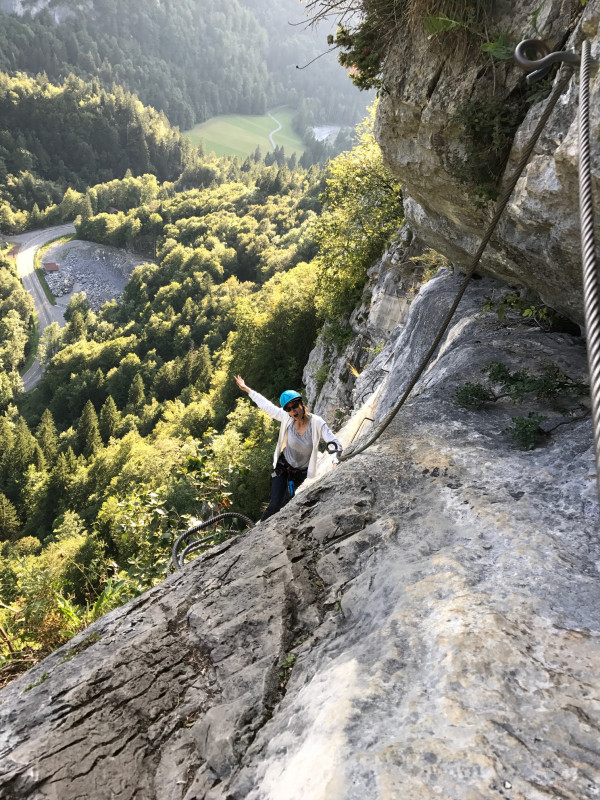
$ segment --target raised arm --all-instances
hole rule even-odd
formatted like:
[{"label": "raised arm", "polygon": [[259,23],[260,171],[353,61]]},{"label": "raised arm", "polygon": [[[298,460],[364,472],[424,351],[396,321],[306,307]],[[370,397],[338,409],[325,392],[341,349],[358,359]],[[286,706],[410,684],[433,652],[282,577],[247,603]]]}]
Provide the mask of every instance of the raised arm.
[{"label": "raised arm", "polygon": [[287,412],[272,403],[266,398],[254,390],[248,387],[240,375],[236,375],[235,379],[238,386],[241,390],[249,394],[250,398],[257,406],[271,417],[281,422],[286,421],[289,419]]}]

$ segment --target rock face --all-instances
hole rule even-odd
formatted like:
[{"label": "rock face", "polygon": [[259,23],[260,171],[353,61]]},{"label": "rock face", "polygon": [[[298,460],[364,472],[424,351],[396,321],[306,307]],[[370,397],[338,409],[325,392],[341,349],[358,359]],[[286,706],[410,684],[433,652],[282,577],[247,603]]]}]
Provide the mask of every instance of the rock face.
[{"label": "rock face", "polygon": [[[364,372],[368,364],[374,361],[393,331],[406,320],[410,307],[423,278],[423,266],[415,259],[422,253],[423,245],[411,236],[409,229],[404,225],[397,238],[378,262],[369,270],[362,303],[352,314],[349,320],[354,339],[347,345],[341,346],[332,341],[328,327],[321,333],[305,367],[303,375],[309,406],[336,428],[349,416],[351,409],[362,405],[362,397],[353,393],[357,377]],[[373,377],[372,371],[367,371],[371,384],[379,383],[381,376]]]},{"label": "rock face", "polygon": [[[466,268],[478,246],[491,215],[491,207],[482,209],[474,202],[473,195],[457,178],[453,165],[468,158],[458,137],[459,129],[452,116],[473,97],[496,96],[502,103],[523,92],[523,74],[515,65],[493,70],[471,50],[465,56],[459,47],[453,55],[449,47],[429,40],[421,26],[410,37],[399,36],[387,59],[384,76],[385,91],[378,108],[376,135],[388,165],[403,184],[407,224],[426,244],[447,256],[455,264]],[[519,182],[500,225],[480,264],[483,273],[536,291],[546,303],[582,325],[583,321],[577,166],[577,114],[578,78],[574,76],[552,115],[528,165]],[[535,0],[518,3],[495,3],[493,13],[494,31],[510,31],[516,39],[543,38],[551,49],[580,50],[583,36],[591,40],[593,58],[600,54],[599,32],[600,2],[593,0],[584,5],[566,0],[549,0],[541,5]],[[591,92],[591,131],[594,191],[600,198],[600,77],[594,68]],[[504,179],[513,171],[544,107],[544,101],[533,103],[514,140]]]},{"label": "rock face", "polygon": [[[571,419],[533,401],[515,407],[505,397],[481,412],[458,408],[453,401],[455,387],[481,378],[481,368],[492,360],[538,372],[548,363],[558,364],[572,379],[586,375],[582,339],[527,327],[522,319],[481,312],[482,299],[499,288],[486,279],[473,283],[440,350],[405,409],[373,446],[304,489],[280,514],[196,560],[150,592],[104,618],[0,693],[0,797],[12,800],[43,800],[84,797],[88,800],[280,800],[433,799],[592,800],[600,791],[600,581],[599,515],[589,419],[576,400]],[[394,401],[411,368],[412,351],[423,351],[443,305],[455,289],[453,276],[442,270],[418,295],[403,326],[390,336],[390,373],[376,388],[375,415],[380,416]],[[520,451],[504,432],[514,415],[543,412],[550,435],[538,450]],[[377,376],[377,358],[366,372]]]}]

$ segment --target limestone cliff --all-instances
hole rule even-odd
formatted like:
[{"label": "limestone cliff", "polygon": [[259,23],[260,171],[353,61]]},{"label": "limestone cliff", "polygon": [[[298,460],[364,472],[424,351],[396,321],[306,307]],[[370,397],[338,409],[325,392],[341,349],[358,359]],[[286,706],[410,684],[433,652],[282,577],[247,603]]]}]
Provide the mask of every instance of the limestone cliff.
[{"label": "limestone cliff", "polygon": [[[383,77],[385,89],[378,110],[376,133],[386,162],[404,186],[406,220],[414,232],[428,245],[443,253],[459,266],[468,264],[478,245],[491,212],[492,203],[481,209],[470,189],[456,177],[456,165],[468,161],[455,112],[468,113],[471,100],[495,98],[501,110],[525,95],[523,73],[514,65],[493,68],[472,49],[451,51],[447,43],[430,40],[421,26],[409,37],[399,35],[388,56]],[[578,81],[575,75],[554,112],[523,175],[496,234],[482,259],[482,272],[520,286],[529,287],[539,293],[547,304],[583,324],[577,169],[577,105]],[[514,39],[543,38],[551,49],[580,50],[582,36],[591,39],[593,57],[600,55],[599,33],[600,3],[596,0],[586,3],[572,0],[525,1],[493,3],[492,20],[495,32],[509,32]],[[592,84],[592,139],[594,143],[594,189],[600,201],[600,79],[596,68]],[[505,172],[510,175],[544,106],[544,101],[533,102],[517,132]],[[470,107],[491,115],[493,108],[490,102]]]}]

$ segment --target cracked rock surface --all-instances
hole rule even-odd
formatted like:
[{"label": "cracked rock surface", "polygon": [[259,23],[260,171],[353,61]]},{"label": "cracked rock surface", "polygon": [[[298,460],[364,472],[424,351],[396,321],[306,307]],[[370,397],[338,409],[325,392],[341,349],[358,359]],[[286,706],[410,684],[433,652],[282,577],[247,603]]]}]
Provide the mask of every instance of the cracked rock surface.
[{"label": "cracked rock surface", "polygon": [[[201,800],[555,800],[592,800],[600,796],[600,570],[599,513],[589,416],[566,419],[547,409],[548,424],[561,421],[534,451],[520,451],[504,432],[514,415],[540,409],[534,403],[517,408],[506,399],[481,412],[457,408],[452,400],[456,386],[481,378],[481,367],[493,359],[534,371],[553,361],[573,377],[585,377],[585,352],[581,338],[541,332],[518,319],[481,313],[481,301],[495,286],[484,280],[473,283],[440,350],[403,411],[374,445],[306,487],[286,508],[239,539],[222,544],[141,597],[103,618],[0,693],[0,797],[12,800]],[[416,297],[405,325],[390,335],[391,371],[378,388],[378,417],[392,405],[412,366],[406,345],[422,349],[454,282],[444,270]]]},{"label": "cracked rock surface", "polygon": [[[378,107],[375,133],[387,165],[402,184],[406,220],[412,231],[430,247],[442,253],[463,270],[467,268],[495,211],[492,202],[483,205],[474,197],[475,184],[458,180],[456,166],[467,167],[470,160],[455,115],[476,119],[477,112],[468,108],[473,98],[496,98],[502,109],[510,100],[527,95],[523,73],[511,60],[491,66],[476,57],[476,48],[452,47],[449,39],[429,36],[421,23],[409,34],[397,36],[387,54],[383,76],[385,88]],[[515,285],[527,287],[538,293],[544,302],[580,324],[584,324],[580,236],[578,172],[578,67],[547,123],[479,266],[483,273]],[[597,60],[600,53],[600,0],[581,3],[570,0],[523,1],[504,0],[490,4],[488,33],[492,38],[509,31],[514,40],[543,39],[551,51],[563,49],[579,53],[584,36],[590,40],[592,57]],[[533,95],[529,109],[516,133],[499,188],[499,195],[508,183],[545,108],[545,98]],[[597,200],[600,195],[600,72],[594,67],[590,88],[591,183]],[[481,113],[494,121],[493,104]],[[600,233],[596,214],[596,239]]]}]

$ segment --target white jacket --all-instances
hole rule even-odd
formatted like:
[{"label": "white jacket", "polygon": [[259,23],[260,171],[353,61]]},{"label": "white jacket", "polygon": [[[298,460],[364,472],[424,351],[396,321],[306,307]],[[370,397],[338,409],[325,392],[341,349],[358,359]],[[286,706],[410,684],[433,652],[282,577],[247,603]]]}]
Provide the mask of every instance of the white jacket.
[{"label": "white jacket", "polygon": [[[272,403],[256,391],[250,390],[249,395],[254,403],[271,417],[280,421],[281,425],[276,449],[274,454],[273,463],[274,468],[287,440],[287,433],[290,427],[294,425],[294,420],[287,412]],[[313,478],[316,474],[319,441],[321,437],[327,443],[334,442],[338,449],[338,453],[332,456],[333,463],[338,463],[338,456],[342,449],[341,443],[336,437],[322,418],[311,412],[312,430],[312,440],[313,448],[307,471],[307,478]]]}]

